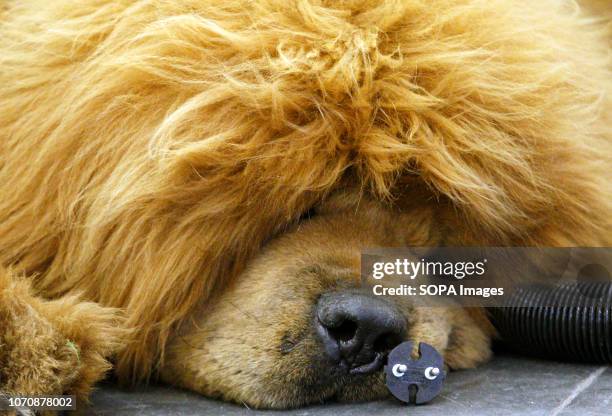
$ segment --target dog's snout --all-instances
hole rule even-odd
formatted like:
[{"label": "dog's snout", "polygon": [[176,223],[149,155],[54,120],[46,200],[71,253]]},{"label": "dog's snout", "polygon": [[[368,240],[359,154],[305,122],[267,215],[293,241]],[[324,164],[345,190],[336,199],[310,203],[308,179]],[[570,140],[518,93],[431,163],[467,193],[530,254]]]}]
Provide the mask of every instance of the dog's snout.
[{"label": "dog's snout", "polygon": [[405,331],[405,319],[394,306],[386,301],[367,294],[345,291],[347,292],[333,292],[322,295],[316,306],[315,317],[315,328],[322,342],[326,352],[333,361],[353,374],[366,374],[380,369],[388,352],[402,341]]}]

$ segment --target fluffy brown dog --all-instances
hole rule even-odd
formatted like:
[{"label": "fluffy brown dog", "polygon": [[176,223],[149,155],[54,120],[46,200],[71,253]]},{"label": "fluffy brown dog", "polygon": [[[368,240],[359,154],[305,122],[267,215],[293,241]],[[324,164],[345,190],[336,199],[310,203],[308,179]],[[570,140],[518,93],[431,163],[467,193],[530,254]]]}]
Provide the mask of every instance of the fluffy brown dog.
[{"label": "fluffy brown dog", "polygon": [[[363,0],[341,1],[307,0],[0,0],[0,266],[0,380],[0,391],[43,394],[76,393],[83,399],[112,363],[121,380],[140,381],[154,375],[205,394],[260,407],[289,407],[329,398],[369,400],[386,395],[380,372],[356,375],[328,356],[313,322],[313,310],[324,295],[352,292],[359,276],[359,250],[372,246],[499,245],[587,246],[611,244],[610,154],[612,89],[607,32],[568,2],[557,0]],[[479,311],[416,308],[399,300],[380,307],[395,317],[395,337],[425,340],[444,352],[450,368],[471,367],[488,358],[491,329]],[[369,353],[382,352],[393,345],[372,343]],[[336,335],[352,338],[354,329]]]}]

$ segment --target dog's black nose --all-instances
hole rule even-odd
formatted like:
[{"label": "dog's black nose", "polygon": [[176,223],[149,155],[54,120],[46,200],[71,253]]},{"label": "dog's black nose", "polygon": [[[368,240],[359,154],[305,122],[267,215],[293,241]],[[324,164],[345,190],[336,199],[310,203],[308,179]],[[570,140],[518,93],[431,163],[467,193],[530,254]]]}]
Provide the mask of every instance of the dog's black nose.
[{"label": "dog's black nose", "polygon": [[405,329],[405,319],[396,308],[385,300],[370,295],[357,292],[343,291],[323,294],[316,305],[315,314],[315,328],[320,337],[326,351],[330,358],[353,374],[364,374],[373,372],[380,369],[388,352],[403,341]]}]

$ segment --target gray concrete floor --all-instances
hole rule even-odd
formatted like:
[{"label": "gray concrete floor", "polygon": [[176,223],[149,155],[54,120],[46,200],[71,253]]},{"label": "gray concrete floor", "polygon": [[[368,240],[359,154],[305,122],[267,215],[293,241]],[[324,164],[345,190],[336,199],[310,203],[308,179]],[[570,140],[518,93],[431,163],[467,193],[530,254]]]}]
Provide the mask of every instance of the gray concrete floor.
[{"label": "gray concrete floor", "polygon": [[161,386],[157,386],[131,391],[123,391],[111,385],[102,386],[93,396],[93,406],[89,413],[99,416],[146,415],[154,416],[163,415],[187,416],[192,415],[222,415],[233,416],[240,415],[275,416],[282,414],[296,416],[403,415],[420,416],[527,415],[569,416],[612,415],[612,368],[608,366],[597,366],[551,362],[505,354],[495,358],[491,363],[474,370],[455,372],[449,374],[442,394],[427,405],[409,407],[391,399],[386,401],[352,404],[340,404],[334,403],[308,407],[287,412],[274,411],[262,412],[235,405],[210,400],[189,392]]}]

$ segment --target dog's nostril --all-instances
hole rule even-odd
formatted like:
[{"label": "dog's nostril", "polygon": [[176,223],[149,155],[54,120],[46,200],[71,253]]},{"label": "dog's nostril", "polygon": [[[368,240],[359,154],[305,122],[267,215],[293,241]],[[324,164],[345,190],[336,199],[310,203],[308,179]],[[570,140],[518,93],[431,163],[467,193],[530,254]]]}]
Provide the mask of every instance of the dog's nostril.
[{"label": "dog's nostril", "polygon": [[339,326],[335,327],[328,327],[328,331],[331,336],[337,341],[345,343],[350,341],[355,338],[358,326],[355,322],[349,319],[345,319]]},{"label": "dog's nostril", "polygon": [[363,293],[346,291],[327,293],[321,296],[316,306],[316,315],[315,326],[328,356],[342,367],[346,368],[352,373],[368,373],[378,370],[382,365],[387,353],[402,341],[405,329],[405,321],[403,317],[395,307],[384,300]]}]

